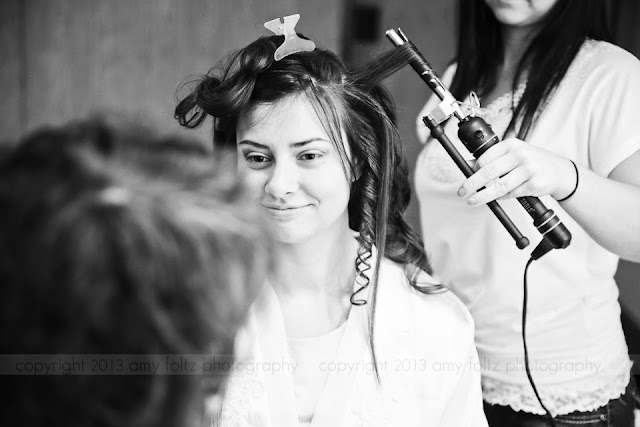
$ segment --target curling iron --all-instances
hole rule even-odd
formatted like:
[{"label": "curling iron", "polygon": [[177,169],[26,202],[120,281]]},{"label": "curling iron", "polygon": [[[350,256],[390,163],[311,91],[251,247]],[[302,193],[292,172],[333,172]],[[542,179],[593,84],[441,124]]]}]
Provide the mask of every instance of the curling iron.
[{"label": "curling iron", "polygon": [[[466,148],[477,158],[500,141],[499,137],[495,134],[490,126],[481,118],[471,114],[466,115],[461,108],[459,103],[441,81],[424,57],[400,29],[396,30],[391,29],[386,32],[386,36],[396,47],[407,49],[410,54],[409,64],[436,95],[440,98],[441,102],[436,108],[423,118],[423,122],[430,130],[432,136],[440,142],[446,151],[466,177],[470,177],[474,172],[446,135],[442,123],[454,115],[459,122],[458,137]],[[565,248],[571,243],[571,233],[555,214],[553,210],[549,209],[536,197],[517,197],[519,202],[533,219],[533,224],[542,235],[543,239],[530,255],[534,259],[538,259],[551,250]],[[529,245],[529,241],[518,229],[496,201],[486,203],[515,241],[517,248],[522,249]]]}]

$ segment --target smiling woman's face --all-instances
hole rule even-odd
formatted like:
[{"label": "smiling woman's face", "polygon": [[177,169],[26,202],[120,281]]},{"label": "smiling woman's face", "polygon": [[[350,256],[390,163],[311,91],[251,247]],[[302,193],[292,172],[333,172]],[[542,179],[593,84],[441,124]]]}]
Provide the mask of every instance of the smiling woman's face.
[{"label": "smiling woman's face", "polygon": [[320,235],[328,236],[349,232],[347,207],[350,194],[350,181],[345,174],[340,155],[321,123],[310,102],[303,95],[287,98],[274,104],[259,104],[240,117],[236,131],[240,170],[274,228],[277,240],[286,243],[300,243]]}]

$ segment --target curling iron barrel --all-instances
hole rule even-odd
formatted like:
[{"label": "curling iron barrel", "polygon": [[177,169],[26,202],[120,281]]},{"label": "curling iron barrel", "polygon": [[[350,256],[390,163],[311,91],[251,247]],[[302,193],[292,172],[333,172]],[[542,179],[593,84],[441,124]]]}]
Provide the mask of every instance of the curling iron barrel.
[{"label": "curling iron barrel", "polygon": [[[468,150],[477,158],[498,142],[499,138],[482,118],[464,114],[457,101],[441,81],[423,56],[401,30],[388,30],[386,36],[397,47],[407,49],[410,55],[409,64],[429,87],[442,101],[441,105],[423,120],[432,132],[433,136],[441,142],[448,153],[467,177],[472,173],[465,162],[466,169],[456,158],[460,155],[441,129],[440,123],[453,115],[459,120],[458,137]],[[552,249],[566,248],[570,244],[571,238],[571,233],[555,214],[553,210],[547,209],[543,203],[536,197],[521,197],[516,198],[533,219],[534,225],[544,238],[531,254],[532,258],[538,259]],[[528,245],[528,239],[524,238],[496,202],[491,202],[487,204],[514,239],[519,249]]]}]

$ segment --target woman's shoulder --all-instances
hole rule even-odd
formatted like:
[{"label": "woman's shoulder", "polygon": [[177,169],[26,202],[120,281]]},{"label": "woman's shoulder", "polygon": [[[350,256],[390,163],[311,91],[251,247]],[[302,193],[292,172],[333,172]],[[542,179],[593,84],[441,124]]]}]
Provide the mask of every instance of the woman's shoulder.
[{"label": "woman's shoulder", "polygon": [[572,66],[579,74],[586,73],[611,73],[615,74],[630,73],[637,76],[640,71],[640,60],[631,53],[616,45],[608,42],[589,39],[584,42]]},{"label": "woman's shoulder", "polygon": [[[460,299],[452,292],[444,287],[439,290],[440,281],[435,277],[421,270],[415,275],[415,283],[419,288],[436,290],[431,293],[424,293],[412,286],[407,275],[405,265],[384,258],[381,270],[380,290],[381,294],[385,294],[396,304],[401,304],[415,317],[417,322],[423,325],[427,325],[431,328],[435,324],[446,322],[449,328],[454,327],[464,330],[474,331],[474,324],[468,309]],[[379,302],[384,300],[384,296],[380,296]]]},{"label": "woman's shoulder", "polygon": [[[397,352],[415,355],[436,360],[460,360],[467,357],[474,344],[475,326],[468,309],[450,290],[427,294],[422,293],[411,286],[402,265],[388,261],[382,265],[378,291],[376,298],[376,317],[377,341],[382,349],[392,349]],[[438,283],[436,278],[424,272],[420,272],[416,281],[421,285]]]},{"label": "woman's shoulder", "polygon": [[605,58],[633,61],[634,62],[639,60],[634,55],[623,48],[610,42],[588,39],[584,43],[581,49],[580,53],[584,55],[593,55],[596,59]]}]

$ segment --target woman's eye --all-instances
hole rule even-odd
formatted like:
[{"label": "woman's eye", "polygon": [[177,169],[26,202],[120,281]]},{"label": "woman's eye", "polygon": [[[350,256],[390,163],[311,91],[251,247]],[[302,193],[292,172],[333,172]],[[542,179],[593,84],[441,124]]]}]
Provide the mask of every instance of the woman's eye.
[{"label": "woman's eye", "polygon": [[311,153],[305,153],[300,155],[299,158],[300,160],[304,160],[308,161],[317,159],[322,156],[321,155],[320,153],[309,152]]},{"label": "woman's eye", "polygon": [[258,170],[259,169],[263,169],[269,166],[269,162],[272,160],[268,156],[258,153],[248,153],[244,155],[244,157],[246,163],[249,168]]},{"label": "woman's eye", "polygon": [[245,160],[249,163],[264,163],[270,160],[267,156],[260,154],[248,154],[246,155],[245,156]]}]

